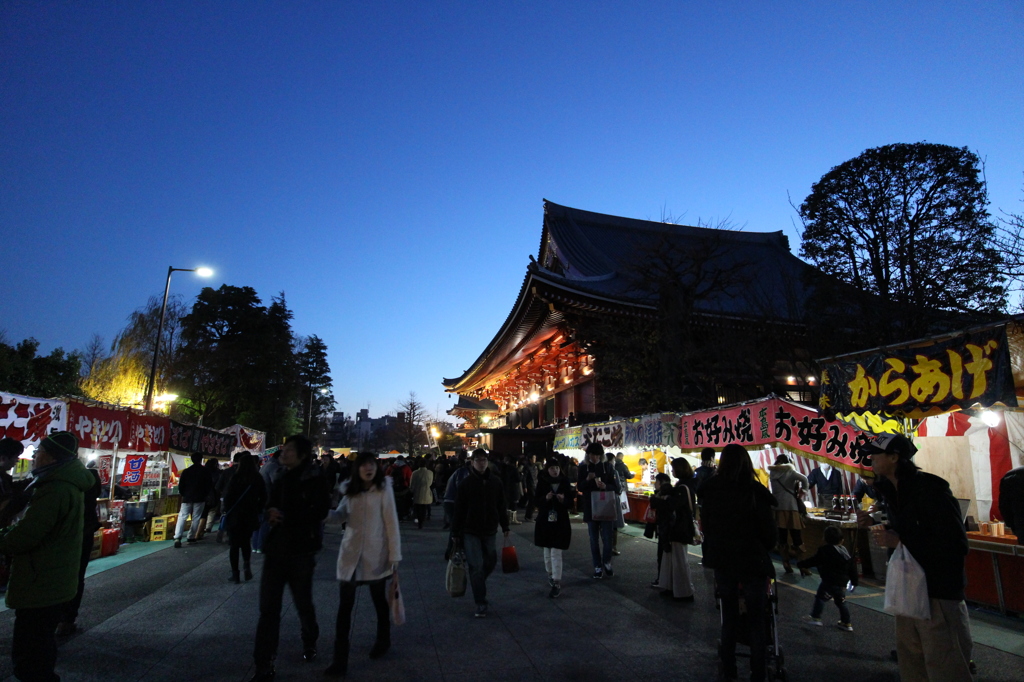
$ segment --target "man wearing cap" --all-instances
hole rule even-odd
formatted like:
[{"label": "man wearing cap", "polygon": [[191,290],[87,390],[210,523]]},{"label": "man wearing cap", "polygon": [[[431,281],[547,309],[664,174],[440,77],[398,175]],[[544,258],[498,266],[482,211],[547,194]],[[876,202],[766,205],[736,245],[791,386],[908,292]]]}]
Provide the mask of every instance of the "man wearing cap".
[{"label": "man wearing cap", "polygon": [[464,548],[468,565],[470,582],[476,606],[475,617],[482,618],[487,616],[486,580],[497,564],[495,538],[499,523],[506,539],[509,534],[509,518],[502,481],[490,470],[486,451],[478,448],[472,452],[470,472],[458,486],[452,524],[452,538]]},{"label": "man wearing cap", "polygon": [[68,602],[75,597],[78,587],[78,573],[83,531],[84,494],[94,483],[94,479],[77,457],[77,440],[70,432],[56,432],[42,440],[35,453],[31,482],[28,486],[29,502],[20,521],[0,540],[0,552],[14,557],[6,599],[7,606],[15,610],[12,655],[15,676],[20,680],[60,680],[54,671],[57,654],[55,631]]},{"label": "man wearing cap", "polygon": [[[968,544],[959,505],[945,479],[921,471],[911,460],[918,449],[903,434],[881,434],[865,445],[865,452],[870,455],[876,479],[875,488],[889,515],[889,526],[873,528],[879,545],[894,548],[901,542],[925,572],[931,611],[930,619],[918,619],[902,616],[895,616],[898,660],[902,682],[934,681],[971,681],[970,664],[972,645],[968,615],[964,600],[965,566]],[[861,513],[861,523],[868,526],[872,523],[866,513]]]}]

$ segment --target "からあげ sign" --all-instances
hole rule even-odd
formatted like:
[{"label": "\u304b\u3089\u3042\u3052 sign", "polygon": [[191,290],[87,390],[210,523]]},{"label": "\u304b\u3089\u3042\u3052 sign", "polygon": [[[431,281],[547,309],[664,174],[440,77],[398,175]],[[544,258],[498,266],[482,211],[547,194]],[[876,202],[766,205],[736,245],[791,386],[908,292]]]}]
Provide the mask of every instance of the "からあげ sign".
[{"label": "\u304b\u3089\u3042\u3052 sign", "polygon": [[996,328],[962,335],[925,345],[884,350],[863,356],[822,363],[822,394],[819,405],[840,414],[870,412],[921,418],[977,405],[988,406],[999,403],[1009,406],[1017,406],[1005,326]]}]

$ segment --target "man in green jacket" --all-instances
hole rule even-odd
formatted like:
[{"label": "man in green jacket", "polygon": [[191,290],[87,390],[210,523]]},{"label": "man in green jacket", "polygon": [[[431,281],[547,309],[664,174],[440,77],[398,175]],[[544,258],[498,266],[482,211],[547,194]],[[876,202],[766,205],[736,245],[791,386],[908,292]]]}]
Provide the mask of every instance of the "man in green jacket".
[{"label": "man in green jacket", "polygon": [[0,552],[14,557],[5,604],[15,612],[12,654],[15,677],[19,680],[56,681],[60,679],[54,672],[57,653],[55,630],[66,605],[77,594],[79,561],[83,529],[83,493],[93,485],[94,479],[77,457],[77,439],[69,432],[56,432],[42,440],[35,453],[31,482],[25,491],[31,496],[22,518],[0,540]]}]

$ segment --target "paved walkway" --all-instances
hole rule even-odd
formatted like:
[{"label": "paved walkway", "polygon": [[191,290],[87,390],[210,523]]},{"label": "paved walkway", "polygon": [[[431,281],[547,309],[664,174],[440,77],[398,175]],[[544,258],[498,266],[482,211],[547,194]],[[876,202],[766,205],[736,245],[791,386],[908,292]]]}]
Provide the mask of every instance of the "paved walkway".
[{"label": "paved walkway", "polygon": [[[549,600],[541,553],[532,544],[532,523],[513,527],[522,570],[510,575],[495,574],[489,581],[491,617],[474,620],[472,598],[450,599],[443,590],[445,534],[436,519],[423,531],[403,523],[404,561],[401,568],[409,623],[393,629],[393,649],[383,660],[371,661],[366,656],[374,637],[373,609],[364,589],[357,600],[349,680],[489,680],[714,680],[716,669],[715,645],[719,623],[711,591],[711,579],[691,556],[697,593],[696,603],[682,604],[667,600],[648,587],[654,573],[655,549],[651,541],[630,535],[621,535],[614,579],[591,580],[587,535],[582,524],[574,524],[573,546],[569,549],[562,598]],[[90,576],[80,624],[84,631],[62,644],[58,670],[66,681],[155,680],[242,680],[252,673],[252,643],[258,611],[258,580],[239,586],[228,583],[226,548],[207,539],[195,546],[157,551]],[[814,578],[780,588],[780,629],[790,680],[819,681],[841,677],[861,682],[898,680],[892,659],[892,618],[852,599],[853,633],[802,626],[798,618],[809,610]],[[330,534],[316,574],[315,593],[321,629],[322,660],[309,664],[302,662],[297,617],[286,597],[277,680],[317,679],[328,663],[338,591],[332,572],[340,537]],[[980,681],[1024,680],[1024,658],[980,643],[975,651]],[[11,674],[9,658],[13,612],[0,612],[0,680]],[[996,618],[993,625],[1010,643],[1024,641],[1013,622]],[[825,613],[829,623],[837,618],[833,605]]]}]

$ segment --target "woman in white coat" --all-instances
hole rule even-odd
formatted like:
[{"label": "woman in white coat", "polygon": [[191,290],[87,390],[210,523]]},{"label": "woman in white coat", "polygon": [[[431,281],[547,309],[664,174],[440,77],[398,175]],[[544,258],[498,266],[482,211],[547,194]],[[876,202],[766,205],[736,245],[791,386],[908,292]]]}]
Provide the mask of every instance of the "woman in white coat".
[{"label": "woman in white coat", "polygon": [[390,616],[386,593],[386,579],[396,572],[402,557],[398,518],[391,480],[384,473],[374,453],[359,453],[353,465],[350,479],[340,485],[342,497],[336,510],[331,513],[332,522],[347,523],[337,562],[337,578],[340,582],[340,600],[336,624],[336,637],[333,663],[324,673],[329,676],[345,676],[347,672],[352,611],[358,586],[368,584],[377,619],[376,640],[369,654],[372,659],[381,658],[390,649]]}]

